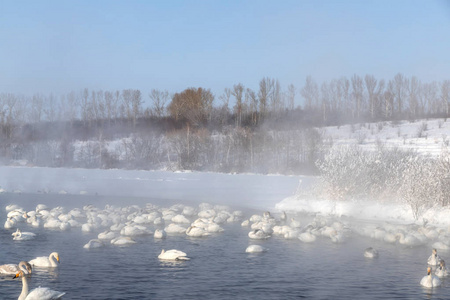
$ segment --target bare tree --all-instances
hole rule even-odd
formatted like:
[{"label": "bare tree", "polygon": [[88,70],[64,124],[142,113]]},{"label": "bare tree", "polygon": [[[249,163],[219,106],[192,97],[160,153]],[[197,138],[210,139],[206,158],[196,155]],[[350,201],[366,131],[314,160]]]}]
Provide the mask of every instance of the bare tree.
[{"label": "bare tree", "polygon": [[338,90],[342,100],[339,100],[338,105],[340,111],[349,111],[351,112],[350,94],[349,89],[350,91],[350,83],[348,79],[344,77],[341,77],[338,81]]},{"label": "bare tree", "polygon": [[295,106],[295,102],[296,90],[294,85],[293,84],[289,84],[288,86],[287,97],[287,105],[289,110],[294,110]]},{"label": "bare tree", "polygon": [[438,86],[436,82],[430,82],[432,83],[427,83],[423,84],[422,88],[422,92],[424,100],[424,104],[428,113],[433,114],[437,114],[439,110],[438,98],[437,96]]},{"label": "bare tree", "polygon": [[55,122],[57,117],[57,107],[55,95],[51,94],[46,98],[46,102],[44,106],[44,110],[43,111],[47,121],[51,122]]},{"label": "bare tree", "polygon": [[368,95],[369,107],[370,117],[371,115],[372,120],[375,118],[376,102],[377,99],[375,95],[375,90],[377,83],[377,81],[373,75],[366,75],[364,79]]},{"label": "bare tree", "polygon": [[281,86],[278,80],[275,80],[273,86],[273,91],[271,94],[270,101],[271,111],[276,114],[280,112],[283,108],[284,107],[283,98],[283,94],[281,90]]},{"label": "bare tree", "polygon": [[72,91],[67,95],[66,99],[66,103],[64,106],[64,110],[63,115],[64,120],[69,120],[71,124],[77,119],[78,115],[79,99],[79,98],[76,93]]},{"label": "bare tree", "polygon": [[31,104],[29,116],[29,121],[32,123],[37,123],[41,122],[43,113],[44,103],[44,99],[43,95],[39,94],[34,94],[31,100]]},{"label": "bare tree", "polygon": [[163,91],[161,91],[157,89],[152,89],[149,95],[150,98],[153,102],[153,111],[156,116],[160,118],[161,117],[165,116],[166,108],[167,103],[169,99],[169,93],[167,90]]},{"label": "bare tree", "polygon": [[258,99],[255,92],[252,90],[248,88],[247,87],[246,94],[246,101],[248,104],[249,109],[251,114],[251,119],[252,125],[256,125],[258,121]]},{"label": "bare tree", "polygon": [[383,105],[384,109],[383,110],[383,114],[384,118],[388,119],[388,118],[392,117],[394,108],[394,98],[395,96],[394,83],[391,79],[388,83],[386,91],[383,94]]},{"label": "bare tree", "polygon": [[82,119],[84,124],[85,124],[91,121],[90,118],[90,114],[89,110],[90,106],[89,99],[89,91],[86,87],[82,92],[80,104],[81,114],[81,119]]},{"label": "bare tree", "polygon": [[127,119],[131,121],[134,127],[136,126],[138,117],[139,117],[142,109],[142,101],[141,94],[140,90],[136,90],[128,89],[122,91],[123,106],[125,115]]},{"label": "bare tree", "polygon": [[220,122],[220,124],[224,125],[227,124],[227,121],[229,113],[229,103],[231,95],[231,91],[229,88],[225,88],[223,94],[219,96],[220,101],[221,99],[222,104],[219,108],[218,111]]},{"label": "bare tree", "polygon": [[236,103],[234,107],[234,110],[236,114],[236,126],[239,127],[241,126],[242,120],[243,101],[243,97],[244,87],[241,83],[238,84],[233,86],[233,91],[232,89],[231,94],[235,97]]},{"label": "bare tree", "polygon": [[354,113],[352,113],[353,117],[359,119],[360,119],[360,115],[362,111],[363,107],[363,95],[364,85],[363,81],[361,77],[355,74],[352,78],[351,80],[352,86],[352,97],[354,105]]},{"label": "bare tree", "polygon": [[419,106],[420,88],[421,84],[417,77],[413,76],[410,81],[408,81],[409,84],[407,86],[408,94],[409,106],[409,110],[410,116],[414,118],[417,117],[418,113]]},{"label": "bare tree", "polygon": [[260,109],[259,110],[260,115],[260,119],[266,115],[267,114],[268,106],[269,101],[271,96],[272,96],[274,84],[274,80],[267,77],[264,77],[259,83],[259,89],[258,96]]},{"label": "bare tree", "polygon": [[446,115],[444,116],[449,116],[450,106],[450,80],[446,80],[442,82],[441,87],[441,97],[443,113]]},{"label": "bare tree", "polygon": [[404,102],[405,100],[407,88],[406,90],[406,84],[407,82],[404,76],[400,73],[398,73],[394,78],[394,87],[395,103],[397,106],[397,112],[400,117],[403,113]]},{"label": "bare tree", "polygon": [[307,76],[305,84],[303,88],[302,88],[300,93],[305,100],[305,109],[311,109],[318,104],[318,96],[319,92],[318,87],[314,80],[313,80],[311,76]]},{"label": "bare tree", "polygon": [[330,108],[329,109],[330,103],[330,92],[329,85],[326,83],[328,82],[323,82],[321,86],[321,106],[322,118],[325,123],[328,119],[328,116]]}]

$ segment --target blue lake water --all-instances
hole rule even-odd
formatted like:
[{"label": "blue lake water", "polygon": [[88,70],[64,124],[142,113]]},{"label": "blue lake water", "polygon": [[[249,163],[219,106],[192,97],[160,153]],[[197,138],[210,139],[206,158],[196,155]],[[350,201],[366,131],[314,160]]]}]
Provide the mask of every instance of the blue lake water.
[{"label": "blue lake water", "polygon": [[[66,293],[63,299],[296,299],[300,298],[313,299],[448,299],[450,288],[449,279],[444,279],[442,286],[431,290],[422,288],[419,283],[426,272],[426,261],[431,251],[429,246],[409,247],[403,245],[378,242],[371,239],[353,235],[343,243],[336,244],[325,238],[319,238],[313,243],[303,243],[297,239],[289,240],[276,236],[263,240],[251,240],[248,236],[249,228],[236,223],[224,224],[224,232],[201,238],[192,238],[185,235],[169,235],[166,239],[156,240],[151,236],[135,237],[137,244],[121,247],[108,244],[100,249],[83,249],[83,245],[100,232],[84,233],[78,228],[65,231],[32,228],[25,224],[20,225],[21,230],[36,232],[37,238],[27,241],[13,241],[11,234],[16,229],[0,229],[0,264],[13,263],[46,255],[54,251],[59,252],[61,260],[59,267],[54,269],[35,269],[29,280],[30,287],[43,286]],[[34,209],[39,202],[51,207],[61,206],[71,208],[90,204],[102,208],[108,203],[124,206],[134,204],[143,206],[147,203],[168,206],[186,201],[183,197],[170,199],[155,199],[143,197],[41,194],[25,193],[19,194],[5,193],[0,195],[1,206],[0,221],[3,226],[6,216],[4,207],[14,202],[28,210]],[[9,277],[0,277],[0,299],[15,299],[20,295],[22,281]],[[174,249],[185,251],[192,260],[174,262],[160,261],[157,257],[161,250]],[[243,210],[247,219],[253,213],[263,214],[253,206],[247,209],[242,199],[233,199],[233,203],[241,203],[238,209]],[[254,254],[244,253],[249,244],[258,244],[268,249],[265,253]],[[368,259],[363,256],[364,249],[370,246],[377,248],[380,254],[377,259]],[[450,253],[441,252],[441,256],[445,259]],[[312,217],[304,215],[298,218],[306,220]],[[209,190],[206,182],[203,191]],[[193,205],[191,199],[185,204]]]}]

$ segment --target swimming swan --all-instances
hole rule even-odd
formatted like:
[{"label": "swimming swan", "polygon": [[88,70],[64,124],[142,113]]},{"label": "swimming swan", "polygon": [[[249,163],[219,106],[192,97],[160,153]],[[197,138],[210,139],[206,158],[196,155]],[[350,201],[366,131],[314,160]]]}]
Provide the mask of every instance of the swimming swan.
[{"label": "swimming swan", "polygon": [[437,250],[434,248],[432,251],[432,253],[428,259],[428,265],[435,266],[439,265],[441,260],[442,260],[438,254],[437,255]]},{"label": "swimming swan", "polygon": [[264,232],[264,231],[260,229],[256,229],[251,231],[248,233],[249,238],[254,239],[266,239],[270,237],[270,235]]},{"label": "swimming swan", "polygon": [[23,272],[24,271],[20,271],[13,277],[16,278],[22,277],[22,291],[20,295],[19,296],[18,300],[31,300],[36,299],[43,300],[60,299],[64,294],[65,296],[65,292],[63,292],[55,291],[45,287],[40,287],[33,289],[30,293],[29,291],[27,278]]},{"label": "swimming swan", "polygon": [[14,240],[28,240],[32,239],[36,237],[36,234],[31,232],[21,232],[20,229],[17,229],[16,232],[12,233],[13,239]]},{"label": "swimming swan", "polygon": [[250,245],[246,248],[245,252],[248,253],[261,253],[266,251],[267,250],[263,247],[259,245]]},{"label": "swimming swan", "polygon": [[31,274],[32,270],[32,266],[27,262],[25,261],[21,261],[18,265],[14,264],[5,264],[0,266],[0,274],[14,275],[15,274],[19,271],[23,271],[25,275],[26,274]]},{"label": "swimming swan", "polygon": [[436,276],[440,277],[444,277],[448,276],[448,272],[445,266],[445,262],[446,261],[442,260],[441,259],[439,267],[436,269],[435,274]]},{"label": "swimming swan", "polygon": [[105,246],[105,245],[101,240],[97,239],[91,239],[88,243],[83,246],[84,249],[88,249],[99,248]]},{"label": "swimming swan", "polygon": [[427,270],[427,275],[422,278],[420,282],[421,285],[425,287],[430,288],[436,287],[441,285],[441,281],[437,276],[433,275],[432,275],[431,271],[432,271],[431,267],[428,267]]},{"label": "swimming swan", "polygon": [[369,258],[377,258],[378,256],[379,255],[377,250],[371,247],[370,247],[366,249],[365,249],[364,253],[364,257]]},{"label": "swimming swan", "polygon": [[163,229],[156,229],[154,233],[154,238],[157,239],[162,239],[166,238],[167,234],[166,233]]},{"label": "swimming swan", "polygon": [[191,259],[187,257],[187,254],[181,251],[173,249],[165,251],[164,249],[163,249],[158,257],[159,259],[164,260],[187,260]]},{"label": "swimming swan", "polygon": [[34,267],[58,267],[58,263],[60,262],[59,255],[57,252],[53,252],[47,257],[44,256],[40,257],[36,257],[36,258],[29,261],[30,264]]}]

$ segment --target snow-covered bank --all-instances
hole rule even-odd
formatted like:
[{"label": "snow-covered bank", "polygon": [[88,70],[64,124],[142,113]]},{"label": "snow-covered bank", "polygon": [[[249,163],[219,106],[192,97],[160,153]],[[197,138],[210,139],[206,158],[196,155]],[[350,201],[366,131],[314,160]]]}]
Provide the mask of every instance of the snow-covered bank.
[{"label": "snow-covered bank", "polygon": [[406,224],[413,224],[411,223],[422,224],[425,219],[429,224],[440,227],[446,227],[450,226],[450,207],[435,207],[428,209],[420,220],[415,220],[413,214],[409,205],[402,203],[382,203],[363,201],[337,201],[327,200],[307,199],[297,196],[292,196],[283,200],[275,206],[276,210],[281,211],[314,214],[319,214],[327,216],[340,217],[346,216],[361,220],[386,222]]}]

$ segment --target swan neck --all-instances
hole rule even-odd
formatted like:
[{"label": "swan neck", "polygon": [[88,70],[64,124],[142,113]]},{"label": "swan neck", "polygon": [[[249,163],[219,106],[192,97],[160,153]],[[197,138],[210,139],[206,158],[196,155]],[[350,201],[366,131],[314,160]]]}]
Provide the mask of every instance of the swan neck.
[{"label": "swan neck", "polygon": [[22,291],[18,299],[19,300],[23,300],[27,297],[28,293],[28,283],[27,279],[25,275],[23,275],[22,278]]},{"label": "swan neck", "polygon": [[24,262],[22,261],[21,261],[18,266],[20,270],[24,272],[26,274],[28,273],[28,269],[27,271],[26,266]]},{"label": "swan neck", "polygon": [[50,265],[53,267],[57,266],[56,258],[54,253],[51,253],[49,257]]}]

